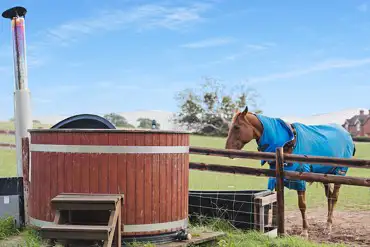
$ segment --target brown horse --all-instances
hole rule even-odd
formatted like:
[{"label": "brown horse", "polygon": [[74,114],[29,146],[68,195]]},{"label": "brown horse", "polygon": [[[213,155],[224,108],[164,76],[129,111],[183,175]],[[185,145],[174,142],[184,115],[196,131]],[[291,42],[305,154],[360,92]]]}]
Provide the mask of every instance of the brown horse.
[{"label": "brown horse", "polygon": [[[235,149],[240,150],[248,143],[255,139],[259,147],[259,151],[264,151],[259,142],[262,135],[268,135],[267,131],[276,132],[271,135],[276,136],[277,129],[264,129],[263,124],[255,114],[248,112],[248,108],[247,106],[243,112],[237,111],[233,118],[229,131],[225,147],[227,149]],[[327,222],[327,229],[328,236],[331,232],[333,219],[333,212],[337,202],[339,194],[340,186],[339,184],[335,184],[333,189],[329,184],[324,183],[325,190],[325,194],[327,198],[328,207]],[[303,228],[301,235],[307,238],[308,236],[308,227],[309,227],[306,216],[306,194],[305,189],[297,189],[298,199],[298,205],[302,216]],[[288,140],[283,147],[285,153],[291,154],[295,148],[297,137],[294,126],[284,122],[284,121],[280,119],[278,120],[287,126],[286,131],[290,131],[294,134],[294,138]],[[347,144],[349,139],[344,135],[346,145],[353,149],[350,156],[354,155],[355,149],[353,143]],[[278,133],[279,137],[284,134],[285,130]],[[277,143],[273,140],[270,140],[270,143]],[[311,140],[302,140],[308,142]],[[333,173],[333,170],[327,173]],[[311,153],[306,155],[312,155]],[[331,169],[336,169],[335,167]]]}]

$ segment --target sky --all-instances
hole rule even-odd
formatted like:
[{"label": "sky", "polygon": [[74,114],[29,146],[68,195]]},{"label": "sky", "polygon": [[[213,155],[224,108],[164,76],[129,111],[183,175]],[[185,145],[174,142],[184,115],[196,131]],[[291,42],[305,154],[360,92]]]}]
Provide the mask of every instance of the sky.
[{"label": "sky", "polygon": [[[77,1],[67,0],[61,1],[31,0],[18,1],[2,0],[0,4],[0,12],[14,6],[22,6],[28,9],[26,17],[26,33],[29,88],[32,96],[32,112],[34,116],[59,115],[70,115],[82,113],[93,113],[98,114],[144,110],[176,111],[178,107],[174,97],[179,90],[197,87],[204,77],[211,77],[221,80],[230,86],[242,83],[255,89],[259,95],[259,105],[266,115],[291,116],[304,116],[360,107],[369,108],[370,76],[370,1],[347,0],[311,1],[214,0],[196,1],[190,0],[152,1],[134,0],[115,0],[103,1],[81,0]],[[8,119],[13,116],[13,102],[14,82],[11,32],[9,20],[1,18],[0,25],[0,119]]]}]

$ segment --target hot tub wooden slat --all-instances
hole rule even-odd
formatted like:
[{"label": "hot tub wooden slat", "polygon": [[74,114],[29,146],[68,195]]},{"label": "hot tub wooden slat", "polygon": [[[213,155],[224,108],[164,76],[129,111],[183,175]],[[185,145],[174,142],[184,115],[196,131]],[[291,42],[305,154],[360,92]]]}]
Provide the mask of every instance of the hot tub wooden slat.
[{"label": "hot tub wooden slat", "polygon": [[[159,175],[160,169],[160,165],[159,154],[154,154],[152,160],[153,181],[152,198],[153,205],[152,214],[152,223],[159,223],[160,221],[160,206],[159,208],[160,202],[160,195],[159,191],[160,181],[160,173]],[[159,146],[160,144],[160,135],[156,133],[154,134],[153,135],[153,145],[155,146]],[[156,234],[159,231],[155,231]]]},{"label": "hot tub wooden slat", "polygon": [[[136,173],[135,159],[135,155],[133,154],[127,154],[127,195],[126,206],[128,210],[127,213],[127,219],[126,223],[127,225],[131,225],[135,224],[135,209],[136,205],[135,190],[136,190],[135,185],[135,178],[134,174]],[[134,136],[131,132],[129,135],[127,146],[131,146],[135,145],[135,140]]]},{"label": "hot tub wooden slat", "polygon": [[[71,192],[80,191],[81,191],[81,175],[80,158],[81,154],[77,153],[78,154],[73,154],[72,159],[72,165],[73,169],[72,182],[73,191]],[[73,137],[73,145],[79,144],[80,142],[80,137],[81,135],[74,133],[72,139]]]},{"label": "hot tub wooden slat", "polygon": [[[108,193],[109,190],[108,185],[109,174],[108,167],[109,158],[109,154],[99,154],[99,158],[100,164],[99,162],[100,172],[99,181],[100,181],[99,185],[99,189],[100,193]],[[109,145],[109,138],[108,133],[99,133],[99,141],[100,145]]]},{"label": "hot tub wooden slat", "polygon": [[[95,154],[95,153],[90,155],[89,165],[90,167],[90,174],[89,187],[89,191],[92,193],[98,193],[99,191],[99,176],[100,178],[99,169],[99,154]],[[91,145],[99,145],[99,134],[94,133],[91,135],[89,135],[89,138]]]},{"label": "hot tub wooden slat", "polygon": [[[89,193],[90,191],[90,172],[91,168],[90,163],[91,159],[89,158],[92,157],[88,154],[80,154],[80,166],[80,175],[81,185],[80,183],[82,193]],[[83,145],[91,145],[91,141],[85,133],[84,135],[80,135],[80,144]]]},{"label": "hot tub wooden slat", "polygon": [[[166,164],[165,160],[167,155],[165,154],[159,154],[159,179],[160,183],[159,188],[159,198],[160,216],[159,218],[160,222],[166,222],[167,209],[166,204],[167,203],[165,199],[166,197],[166,169]],[[166,146],[166,136],[164,135],[160,135],[159,138],[159,145],[162,146]]]},{"label": "hot tub wooden slat", "polygon": [[[50,198],[51,198],[58,193],[58,164],[57,162],[58,158],[58,154],[56,153],[49,153],[48,157],[49,159],[46,165],[49,167],[50,175],[50,182],[49,180],[50,186]],[[58,137],[57,133],[51,133],[48,137],[48,141],[52,143],[57,143],[58,139]],[[50,211],[51,206],[49,202],[49,207],[48,212],[52,212],[48,215],[48,220],[53,220],[55,212],[51,210]]]},{"label": "hot tub wooden slat", "polygon": [[[152,212],[153,202],[152,204],[153,197],[152,193],[153,185],[153,177],[152,162],[153,156],[148,154],[144,155],[145,159],[144,163],[145,165],[145,183],[144,187],[145,201],[145,207],[144,224],[150,224],[152,221]],[[145,144],[149,146],[153,145],[153,139],[152,135],[145,135]]]},{"label": "hot tub wooden slat", "polygon": [[[178,211],[177,207],[178,203],[178,197],[177,199],[178,194],[177,187],[177,181],[178,181],[177,177],[178,169],[177,154],[173,154],[172,159],[173,157],[172,165],[173,169],[172,174],[172,189],[173,187],[172,193],[172,197],[171,201],[172,205],[172,211],[171,209],[172,214],[171,221],[176,221],[177,219],[177,215]],[[173,136],[173,145],[176,146],[178,142],[178,136],[179,135],[175,134]]]},{"label": "hot tub wooden slat", "polygon": [[[144,178],[144,158],[142,154],[135,154],[135,159],[136,173],[132,175],[135,176],[135,194],[136,202],[135,213],[136,217],[135,222],[137,224],[144,224],[145,220],[144,215],[144,203],[145,199],[144,186],[145,181]],[[145,134],[142,133],[138,133],[136,138],[135,139],[135,145],[138,146],[143,146],[145,141],[144,136]]]},{"label": "hot tub wooden slat", "polygon": [[[57,181],[58,187],[57,185],[57,190],[58,192],[62,191],[66,191],[65,178],[65,155],[64,153],[57,153],[57,169],[58,171],[57,176],[58,176]],[[60,133],[58,133],[57,139],[57,143],[63,144],[64,142],[64,135]]]},{"label": "hot tub wooden slat", "polygon": [[[50,216],[49,212],[51,207],[49,202],[51,198],[51,190],[50,185],[51,187],[50,174],[50,157],[51,153],[47,152],[46,152],[44,153],[43,154],[43,158],[41,158],[45,161],[41,164],[42,166],[44,181],[40,190],[44,192],[45,196],[42,197],[44,206],[41,212],[42,212],[43,220],[47,220],[48,221],[50,220]],[[42,136],[42,143],[47,143],[52,140],[50,140],[50,135],[49,133],[47,134]]]},{"label": "hot tub wooden slat", "polygon": [[[166,169],[166,183],[167,185],[166,190],[166,194],[164,198],[164,199],[166,202],[166,222],[170,222],[172,218],[172,188],[171,184],[172,176],[172,164],[171,155],[166,155],[165,163]],[[172,138],[171,134],[166,134],[166,141],[167,145],[172,146]]]},{"label": "hot tub wooden slat", "polygon": [[[118,169],[117,166],[118,158],[116,154],[108,154],[109,158],[109,163],[107,164],[108,168],[108,183],[109,189],[108,187],[109,193],[116,194],[118,193],[117,188],[117,173]],[[118,136],[114,133],[109,133],[108,137],[109,141],[109,145],[117,146],[118,144]]]},{"label": "hot tub wooden slat", "polygon": [[[121,216],[124,222],[127,218],[127,166],[127,155],[125,154],[119,154],[118,157],[118,164],[117,171],[118,179],[117,177],[118,191],[119,193],[123,193],[125,197],[125,205],[121,207],[122,211]],[[118,145],[122,146],[126,146],[128,145],[128,141],[127,134],[123,135],[118,138]]]},{"label": "hot tub wooden slat", "polygon": [[[66,178],[66,188],[65,192],[73,192],[73,170],[69,168],[72,167],[73,167],[73,158],[71,153],[66,153],[64,154],[65,158],[65,168],[66,174],[65,172]],[[73,144],[73,136],[71,135],[65,135],[65,136],[64,140],[66,145],[70,145]]]}]

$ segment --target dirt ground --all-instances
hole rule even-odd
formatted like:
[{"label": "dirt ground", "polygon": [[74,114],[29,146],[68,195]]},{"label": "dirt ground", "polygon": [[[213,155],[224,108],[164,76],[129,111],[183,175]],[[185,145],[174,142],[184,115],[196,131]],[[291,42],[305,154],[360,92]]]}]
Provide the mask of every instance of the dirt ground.
[{"label": "dirt ground", "polygon": [[[323,209],[307,209],[307,217],[309,225],[309,239],[316,242],[325,243],[342,243],[351,246],[370,246],[370,211],[334,211],[332,234],[329,238],[325,231],[327,211]],[[300,211],[295,212],[286,212],[286,232],[290,235],[300,235],[302,227],[302,221]]]}]

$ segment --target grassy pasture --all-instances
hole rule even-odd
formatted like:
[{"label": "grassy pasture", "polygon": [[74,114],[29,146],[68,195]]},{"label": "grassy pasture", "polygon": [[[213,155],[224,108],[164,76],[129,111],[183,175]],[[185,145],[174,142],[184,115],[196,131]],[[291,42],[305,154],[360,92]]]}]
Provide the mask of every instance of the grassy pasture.
[{"label": "grassy pasture", "polygon": [[[258,189],[266,189],[267,185],[267,178],[206,172],[191,170],[189,180],[190,189],[217,190],[235,190]],[[319,245],[315,244],[295,238],[290,238],[270,240],[258,234],[252,233],[243,233],[230,229],[222,229],[227,232],[227,236],[220,241],[218,246],[335,246],[333,245]],[[341,190],[337,209],[342,210],[349,209],[370,210],[370,192],[368,188],[344,185]],[[196,155],[191,155],[191,161],[229,165],[234,165],[254,167],[260,167],[260,161],[244,159],[236,159],[232,160],[227,158]],[[7,177],[16,175],[15,156],[15,150],[0,149],[0,177]],[[315,183],[308,187],[307,196],[307,205],[308,209],[316,207],[326,207],[326,199],[322,185]],[[189,137],[191,146],[197,146],[217,148],[223,148],[225,143],[225,138],[194,136]],[[291,190],[286,189],[285,194],[286,210],[298,210],[296,192]],[[357,143],[357,149],[356,158],[370,159],[370,143]],[[370,169],[358,169],[350,168],[348,174],[350,176],[365,177],[370,178]],[[35,239],[35,235],[27,231],[21,234],[21,241],[36,242],[29,246],[40,246]],[[0,135],[0,142],[5,142],[14,143],[14,136],[4,135]],[[14,129],[12,123],[0,123],[0,129]],[[250,143],[245,148],[245,150],[255,151],[256,147],[255,143]],[[42,127],[50,127],[48,126],[39,126]]]}]

